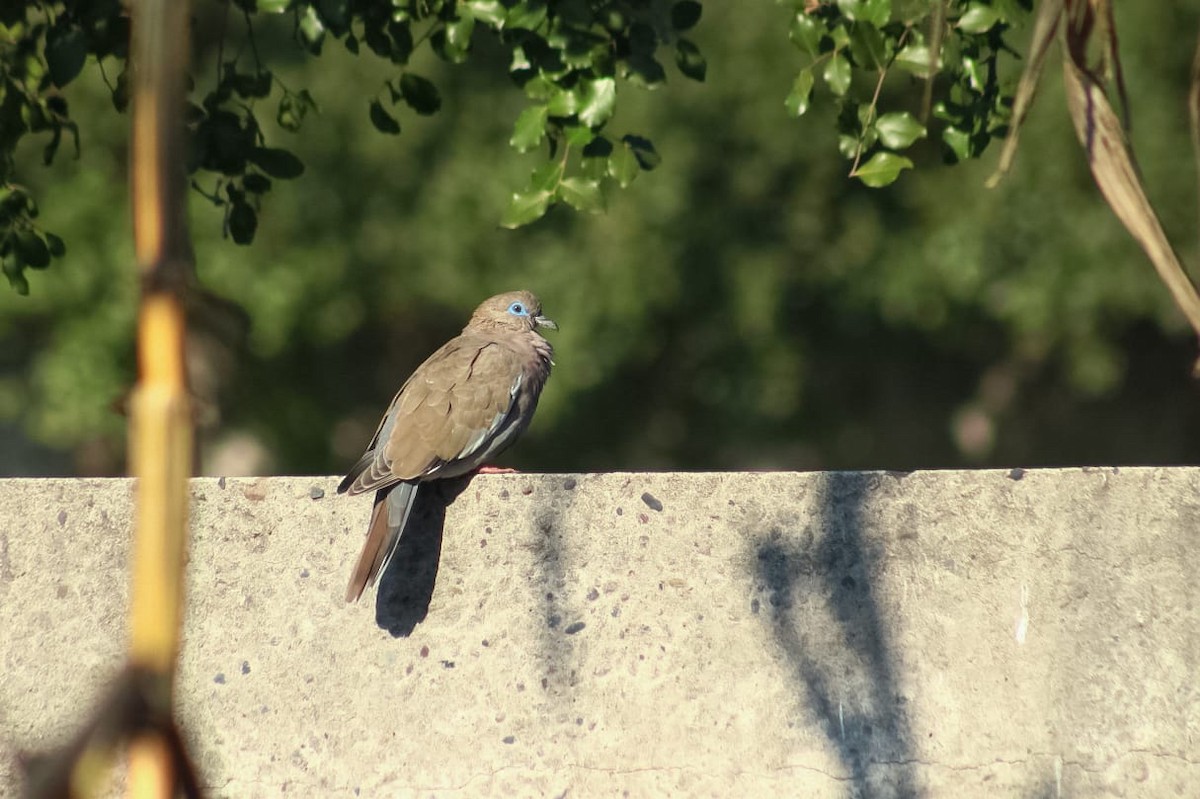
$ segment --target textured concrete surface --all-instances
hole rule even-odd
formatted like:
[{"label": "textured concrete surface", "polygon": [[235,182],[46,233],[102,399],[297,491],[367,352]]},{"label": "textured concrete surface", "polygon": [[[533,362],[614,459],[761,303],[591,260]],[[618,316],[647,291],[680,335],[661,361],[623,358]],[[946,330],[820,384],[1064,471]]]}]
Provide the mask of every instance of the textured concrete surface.
[{"label": "textured concrete surface", "polygon": [[[340,598],[365,528],[370,499],[335,497],[332,477],[194,481],[189,611],[179,686],[181,712],[212,797],[466,796],[1145,797],[1196,796],[1200,788],[1200,619],[1200,469],[1111,469],[912,473],[507,475],[464,480],[426,501],[379,593],[348,607]],[[0,796],[14,795],[16,751],[53,747],[76,729],[121,661],[132,484],[128,481],[6,480],[0,491]]]}]

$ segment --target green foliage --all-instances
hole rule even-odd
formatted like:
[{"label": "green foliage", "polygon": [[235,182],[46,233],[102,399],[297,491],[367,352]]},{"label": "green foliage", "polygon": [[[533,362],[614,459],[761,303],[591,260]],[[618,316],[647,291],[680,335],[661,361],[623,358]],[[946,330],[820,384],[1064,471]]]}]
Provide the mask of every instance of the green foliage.
[{"label": "green foliage", "polygon": [[[444,98],[434,81],[409,67],[425,51],[454,66],[467,62],[479,48],[505,54],[508,77],[529,103],[517,116],[508,142],[522,154],[544,148],[547,169],[514,194],[501,224],[512,228],[533,222],[559,202],[587,212],[601,209],[610,186],[628,187],[637,173],[658,162],[638,155],[654,149],[641,134],[610,132],[622,85],[656,89],[668,79],[662,51],[670,52],[680,75],[701,83],[708,78],[708,59],[691,37],[702,21],[703,7],[694,0],[283,0],[197,0],[197,14],[209,14],[220,25],[215,81],[196,75],[186,121],[192,138],[186,166],[194,188],[222,213],[222,230],[238,244],[251,242],[270,181],[297,178],[304,169],[288,146],[268,142],[259,111],[270,102],[277,127],[295,134],[319,108],[309,88],[291,88],[277,78],[278,67],[261,56],[260,37],[285,32],[302,51],[320,56],[333,41],[354,55],[370,53],[395,71],[364,99],[369,123],[382,134],[400,135],[407,112],[426,117],[440,111]],[[849,173],[873,188],[890,184],[912,160],[898,155],[926,136],[926,114],[917,108],[883,110],[880,89],[899,80],[937,78],[933,119],[949,160],[976,158],[1006,125],[1010,98],[1000,89],[997,66],[1007,28],[1026,17],[1030,0],[951,0],[948,5],[920,0],[840,0],[816,4],[795,0],[788,36],[807,58],[784,101],[788,115],[802,117],[826,91],[838,107],[839,150],[853,162]],[[6,5],[0,23],[0,173],[0,257],[9,280],[19,290],[26,290],[25,268],[43,268],[54,255],[31,194],[16,183],[15,147],[26,134],[47,134],[44,161],[52,161],[65,134],[79,151],[79,132],[61,90],[76,79],[90,58],[102,66],[115,108],[127,106],[127,12],[117,0],[82,3],[29,1]],[[928,41],[936,13],[946,13],[944,36]],[[623,142],[600,155],[593,142]]]},{"label": "green foliage", "polygon": [[867,161],[856,168],[852,175],[861,180],[865,185],[875,188],[886,186],[894,182],[902,171],[913,167],[912,162],[908,159],[891,152],[883,151],[878,151]]},{"label": "green foliage", "polygon": [[436,87],[430,80],[415,74],[407,72],[401,76],[399,83],[399,94],[412,109],[421,115],[431,115],[437,112],[441,106],[441,97]]},{"label": "green foliage", "polygon": [[372,124],[376,129],[383,133],[394,135],[399,135],[401,131],[400,124],[384,107],[380,100],[376,99],[371,101],[369,108],[369,117]]},{"label": "green foliage", "polygon": [[44,231],[36,221],[40,210],[30,190],[15,182],[14,149],[27,133],[45,141],[41,159],[47,164],[54,160],[65,133],[71,135],[78,157],[80,133],[70,117],[68,103],[57,91],[77,77],[86,57],[86,42],[93,37],[99,50],[116,51],[124,47],[129,27],[104,19],[95,19],[89,14],[76,21],[64,15],[56,19],[34,7],[27,10],[21,5],[5,5],[0,11],[0,264],[11,286],[22,295],[29,291],[26,269],[43,269],[66,251],[61,239]]},{"label": "green foliage", "polygon": [[[936,102],[933,112],[948,161],[960,161],[980,156],[993,138],[1004,135],[1010,116],[1012,94],[1001,85],[999,63],[1002,52],[1013,52],[1003,37],[1009,28],[1026,20],[1033,0],[951,0],[947,3],[882,0],[841,0],[816,6],[797,0],[788,36],[807,59],[784,102],[790,116],[803,116],[810,108],[818,68],[838,110],[839,150],[853,164],[849,173],[871,187],[883,187],[897,180],[902,169],[914,166],[911,160],[898,154],[928,135],[924,124],[909,110],[880,112],[882,91],[893,83],[938,77]],[[930,31],[945,31],[936,41],[930,41]]]},{"label": "green foliage", "polygon": [[[399,69],[367,103],[367,118],[375,129],[390,136],[402,133],[400,106],[423,117],[437,113],[442,105],[441,93],[431,80],[406,68],[424,45],[445,63],[465,64],[481,36],[510,54],[509,76],[532,104],[519,117],[510,143],[522,153],[547,143],[547,161],[560,164],[547,196],[543,187],[517,192],[503,224],[528,224],[559,201],[588,212],[602,208],[604,184],[628,185],[630,179],[586,170],[580,151],[604,133],[615,112],[619,80],[653,88],[667,79],[658,57],[660,48],[672,47],[681,74],[703,82],[708,64],[696,43],[678,35],[696,25],[701,15],[700,3],[688,0],[671,4],[638,0],[590,4],[576,0],[375,0],[199,0],[198,13],[208,1],[218,6],[222,26],[216,80],[209,90],[196,88],[186,116],[192,143],[186,166],[194,188],[222,212],[223,230],[239,245],[253,241],[268,176],[278,179],[298,178],[304,167],[288,149],[267,145],[258,106],[275,97],[275,121],[285,131],[297,132],[317,105],[307,87],[294,90],[277,80],[274,69],[260,57],[258,29],[280,15],[291,17],[291,37],[305,52],[320,56],[328,41],[337,41],[352,54],[368,52]],[[118,76],[110,88],[114,107],[123,111],[127,104],[127,12],[117,0],[100,0],[89,4],[22,2],[6,5],[0,17],[0,186],[6,193],[0,204],[0,250],[4,271],[18,291],[28,290],[23,270],[45,268],[52,252],[47,234],[35,225],[36,207],[30,194],[15,184],[14,151],[24,134],[49,133],[45,161],[51,162],[65,131],[78,143],[79,133],[60,90],[74,80],[91,57]],[[229,29],[240,22],[242,42],[224,56]]]},{"label": "green foliage", "polygon": [[[908,148],[885,150],[918,165],[885,190],[867,189],[837,158],[839,109],[816,66],[808,113],[793,119],[781,105],[806,57],[782,34],[779,7],[709,3],[691,31],[712,65],[703,84],[675,79],[667,92],[624,91],[602,135],[572,147],[570,179],[604,177],[605,215],[576,214],[565,199],[539,223],[512,232],[496,227],[515,188],[524,191],[535,168],[550,163],[546,121],[528,156],[503,157],[517,117],[537,104],[510,88],[508,51],[476,30],[471,59],[460,68],[421,45],[403,66],[326,41],[322,58],[295,57],[293,41],[264,25],[259,55],[306,114],[301,137],[289,137],[271,98],[256,102],[266,147],[290,149],[304,165],[304,179],[283,183],[254,164],[255,246],[231,247],[206,201],[192,202],[191,217],[199,277],[206,289],[236,300],[253,322],[243,340],[224,344],[203,311],[191,316],[193,381],[201,412],[200,451],[209,474],[226,435],[255,441],[272,456],[258,472],[334,473],[357,458],[392,394],[412,367],[455,332],[481,296],[523,285],[536,290],[562,329],[553,336],[557,366],[529,434],[503,464],[560,471],[623,468],[871,468],[1107,462],[1195,462],[1200,418],[1188,372],[1195,345],[1144,258],[1098,196],[1052,79],[1031,116],[1012,175],[993,191],[982,187],[994,166],[985,159],[942,169],[938,120]],[[47,272],[28,270],[31,297],[0,290],[0,425],[69,455],[45,467],[0,440],[0,458],[12,472],[120,470],[124,420],[111,410],[136,375],[131,342],[137,285],[132,274],[126,179],[127,120],[118,116],[93,58],[66,93],[86,135],[85,158],[39,166],[46,134],[24,137],[16,159],[43,211],[36,221],[66,238],[69,252]],[[1195,176],[1179,160],[1190,148],[1184,109],[1194,40],[1200,17],[1178,4],[1125,5],[1120,28],[1141,167],[1169,234],[1195,263]],[[912,135],[903,113],[922,123],[923,80],[900,80],[894,64],[878,105],[879,137]],[[212,5],[198,0],[197,80],[215,78],[218,63],[250,48],[229,37],[221,49]],[[444,101],[441,113],[423,118],[387,90],[407,71],[432,80]],[[963,408],[983,412],[996,431],[992,449],[962,449],[952,435],[952,421]],[[404,125],[400,139],[378,133],[366,116],[374,96]],[[855,69],[851,94],[878,78]],[[293,16],[283,13],[273,23],[290,36]],[[652,145],[625,130],[653,132]]]}]

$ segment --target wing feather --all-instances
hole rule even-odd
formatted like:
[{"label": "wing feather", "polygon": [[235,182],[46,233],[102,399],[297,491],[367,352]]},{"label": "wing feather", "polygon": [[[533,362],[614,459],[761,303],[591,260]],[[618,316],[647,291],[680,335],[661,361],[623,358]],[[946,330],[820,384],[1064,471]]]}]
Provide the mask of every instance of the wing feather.
[{"label": "wing feather", "polygon": [[447,343],[417,369],[394,398],[369,448],[338,488],[356,494],[379,489],[398,482],[461,475],[479,466],[483,459],[496,451],[496,437],[501,434],[507,440],[518,415],[517,400],[524,378],[521,355],[498,341],[465,334]]}]

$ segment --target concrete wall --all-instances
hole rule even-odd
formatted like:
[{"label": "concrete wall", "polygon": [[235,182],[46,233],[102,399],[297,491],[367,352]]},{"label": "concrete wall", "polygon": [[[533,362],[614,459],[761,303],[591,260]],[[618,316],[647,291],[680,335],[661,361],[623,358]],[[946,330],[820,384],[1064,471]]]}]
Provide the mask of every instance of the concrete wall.
[{"label": "concrete wall", "polygon": [[[194,481],[189,613],[179,686],[181,711],[209,794],[216,797],[471,796],[1156,797],[1200,795],[1200,469],[1105,469],[982,472],[530,475],[484,476],[429,494],[379,593],[348,607],[342,593],[364,532],[370,500],[336,497],[332,477]],[[0,796],[14,794],[16,750],[49,748],[75,730],[121,661],[132,484],[121,480],[6,480],[0,488]]]}]

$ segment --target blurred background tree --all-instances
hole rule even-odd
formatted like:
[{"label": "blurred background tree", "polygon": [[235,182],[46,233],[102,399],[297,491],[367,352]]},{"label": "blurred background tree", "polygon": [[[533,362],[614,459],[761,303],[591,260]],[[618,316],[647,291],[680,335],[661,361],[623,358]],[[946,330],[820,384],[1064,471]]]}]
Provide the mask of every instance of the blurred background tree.
[{"label": "blurred background tree", "polygon": [[[936,142],[919,142],[910,153],[917,167],[883,190],[852,181],[838,150],[838,111],[820,91],[799,120],[785,103],[809,57],[785,38],[793,8],[709,3],[690,36],[707,60],[705,84],[670,73],[667,90],[623,92],[613,124],[651,136],[663,160],[654,172],[611,195],[605,215],[582,215],[555,206],[541,221],[511,232],[497,225],[545,152],[516,155],[507,145],[526,101],[505,75],[509,54],[486,44],[467,65],[449,67],[427,49],[415,51],[410,67],[439,86],[441,109],[431,117],[389,104],[403,135],[387,136],[372,126],[369,105],[398,74],[393,66],[327,45],[319,58],[306,57],[283,30],[260,29],[255,43],[283,86],[312,98],[299,135],[259,114],[267,141],[298,154],[304,176],[274,187],[254,218],[254,245],[240,248],[224,235],[207,200],[193,196],[193,230],[200,283],[243,308],[246,320],[215,303],[199,310],[190,356],[201,410],[203,469],[214,474],[341,472],[359,455],[391,395],[416,364],[460,327],[479,298],[521,286],[535,290],[558,323],[557,366],[531,431],[506,461],[525,468],[576,470],[667,468],[880,468],[1194,462],[1200,453],[1192,336],[1146,259],[1098,196],[1071,128],[1053,67],[1026,129],[1014,171],[996,190],[983,188],[996,154],[946,169]],[[125,179],[126,118],[113,112],[109,83],[91,59],[64,93],[83,126],[82,157],[39,166],[45,141],[23,141],[15,159],[23,182],[43,206],[40,222],[66,240],[69,250],[48,272],[27,272],[30,296],[0,290],[0,472],[8,474],[111,474],[121,469],[124,419],[113,409],[133,379],[132,337],[134,302]],[[1134,121],[1133,138],[1152,198],[1186,262],[1195,262],[1196,200],[1185,104],[1200,3],[1179,1],[1116,8]],[[197,75],[216,75],[218,60],[247,45],[222,3],[197,8]],[[921,86],[887,88],[888,100],[918,111]]]}]

